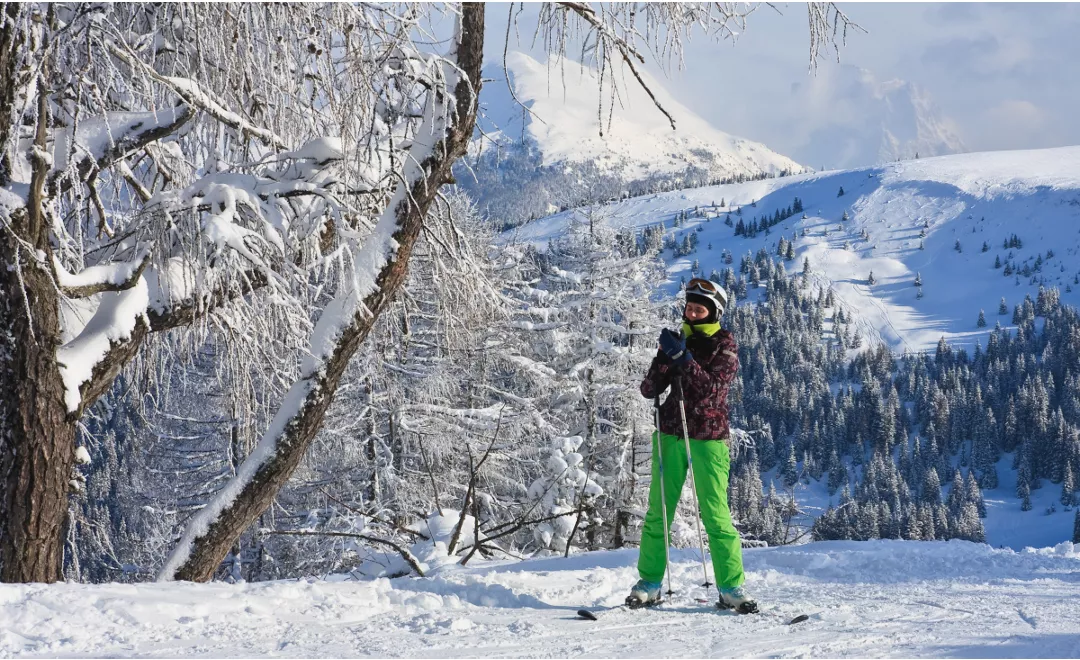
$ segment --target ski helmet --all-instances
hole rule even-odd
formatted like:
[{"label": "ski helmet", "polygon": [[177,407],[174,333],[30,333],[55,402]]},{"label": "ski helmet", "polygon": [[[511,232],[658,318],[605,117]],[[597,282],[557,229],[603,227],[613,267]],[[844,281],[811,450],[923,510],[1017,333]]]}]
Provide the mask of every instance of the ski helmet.
[{"label": "ski helmet", "polygon": [[702,323],[716,323],[723,314],[727,304],[728,298],[725,290],[710,280],[695,277],[686,284],[686,302],[700,304],[709,309],[710,314]]}]

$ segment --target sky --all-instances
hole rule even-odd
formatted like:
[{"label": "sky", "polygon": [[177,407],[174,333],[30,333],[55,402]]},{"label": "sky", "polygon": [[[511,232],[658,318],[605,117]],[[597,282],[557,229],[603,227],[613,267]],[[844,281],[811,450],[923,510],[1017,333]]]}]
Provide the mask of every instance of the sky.
[{"label": "sky", "polygon": [[[1039,148],[1080,144],[1080,17],[1080,4],[1047,4],[845,3],[840,7],[867,32],[851,31],[838,54],[826,50],[815,71],[809,68],[809,41],[805,4],[777,3],[775,9],[762,5],[748,18],[746,31],[735,41],[718,42],[696,34],[686,49],[685,66],[665,77],[664,69],[651,57],[648,64],[680,102],[723,131],[760,142],[813,168],[852,167],[897,155],[882,147],[884,129],[901,141],[921,135],[923,155],[936,148],[943,152]],[[508,4],[489,4],[487,50],[490,60],[501,59]],[[510,47],[531,52],[531,23],[526,10],[519,31],[523,39]]]}]

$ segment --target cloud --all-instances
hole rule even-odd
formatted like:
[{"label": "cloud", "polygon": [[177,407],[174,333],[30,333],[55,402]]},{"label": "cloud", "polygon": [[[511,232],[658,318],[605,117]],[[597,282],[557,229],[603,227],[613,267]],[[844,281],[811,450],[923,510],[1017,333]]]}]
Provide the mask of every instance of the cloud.
[{"label": "cloud", "polygon": [[987,111],[987,116],[993,120],[1012,127],[1016,127],[1021,125],[1038,123],[1044,120],[1045,113],[1032,103],[1024,100],[1005,100]]},{"label": "cloud", "polygon": [[1019,75],[1031,69],[1034,62],[1034,48],[1026,38],[1015,36],[1001,37],[989,34],[983,34],[972,37],[955,37],[932,42],[926,47],[921,56],[922,64],[940,69],[942,74],[953,76],[959,80],[964,76],[976,76],[983,79]]},{"label": "cloud", "polygon": [[1028,100],[1006,99],[987,109],[975,120],[980,131],[993,136],[994,149],[1016,149],[1035,148],[1056,145],[1050,127],[1054,122],[1048,112]]}]

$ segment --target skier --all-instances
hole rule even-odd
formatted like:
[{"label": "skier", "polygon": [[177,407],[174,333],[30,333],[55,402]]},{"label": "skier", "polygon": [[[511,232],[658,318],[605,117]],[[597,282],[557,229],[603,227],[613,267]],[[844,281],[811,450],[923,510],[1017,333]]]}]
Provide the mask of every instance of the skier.
[{"label": "skier", "polygon": [[[652,475],[648,509],[641,537],[638,566],[639,578],[626,602],[631,608],[659,602],[667,560],[667,528],[673,519],[690,463],[692,482],[696,487],[720,596],[717,607],[748,613],[757,612],[757,606],[743,588],[744,578],[740,538],[732,520],[727,497],[730,463],[730,436],[727,401],[728,389],[738,369],[737,346],[733,335],[719,326],[727,303],[726,291],[709,280],[694,278],[687,283],[682,333],[664,329],[659,336],[659,350],[639,388],[643,396],[656,400],[671,385],[674,391],[658,410],[659,428],[653,439]],[[685,420],[679,406],[679,391],[684,399]]]}]

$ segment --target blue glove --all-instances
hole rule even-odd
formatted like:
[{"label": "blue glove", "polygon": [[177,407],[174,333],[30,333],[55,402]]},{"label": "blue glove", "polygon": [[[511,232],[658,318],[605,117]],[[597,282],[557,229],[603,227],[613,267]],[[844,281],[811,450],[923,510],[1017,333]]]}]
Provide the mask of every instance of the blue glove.
[{"label": "blue glove", "polygon": [[680,333],[667,329],[663,329],[660,335],[659,342],[660,350],[675,363],[681,366],[685,364],[692,356],[686,349],[686,342]]}]

